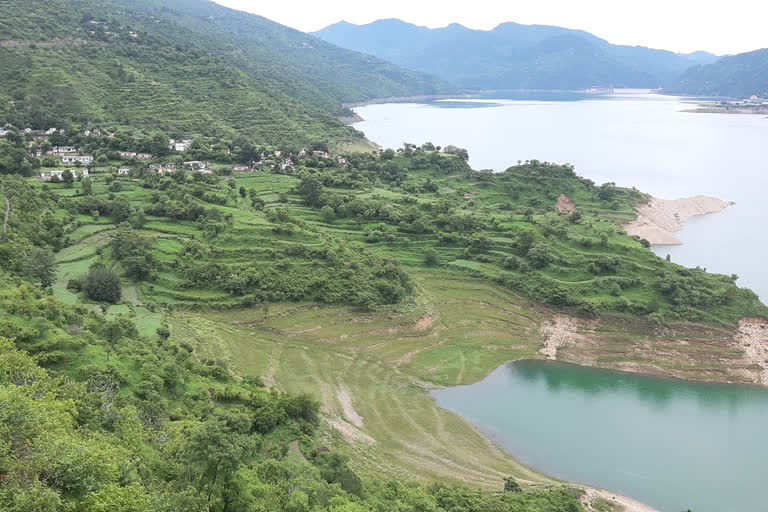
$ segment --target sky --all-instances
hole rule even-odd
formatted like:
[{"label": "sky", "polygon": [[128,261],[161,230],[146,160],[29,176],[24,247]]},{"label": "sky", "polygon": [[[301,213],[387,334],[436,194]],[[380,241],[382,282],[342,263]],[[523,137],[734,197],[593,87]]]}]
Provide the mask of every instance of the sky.
[{"label": "sky", "polygon": [[510,21],[525,24],[545,24],[585,30],[616,44],[639,45],[685,53],[703,49],[720,55],[743,52],[768,47],[768,31],[765,27],[768,19],[768,0],[731,0],[715,4],[714,0],[638,0],[631,2],[624,0],[431,0],[214,0],[225,6],[257,14],[304,32],[314,31],[342,20],[360,25],[384,18],[398,18],[408,22],[433,28],[445,26],[455,22],[471,28],[488,30],[503,22]]}]

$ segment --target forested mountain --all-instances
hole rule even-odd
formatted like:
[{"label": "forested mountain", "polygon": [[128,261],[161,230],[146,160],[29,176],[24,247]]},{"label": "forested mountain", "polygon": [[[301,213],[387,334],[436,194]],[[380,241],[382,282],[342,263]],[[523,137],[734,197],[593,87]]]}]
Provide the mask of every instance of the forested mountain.
[{"label": "forested mountain", "polygon": [[762,97],[768,97],[768,49],[761,49],[755,51],[724,57],[711,64],[695,66],[686,71],[675,86],[671,88],[671,92],[677,92],[691,94],[745,98],[754,95]]},{"label": "forested mountain", "polygon": [[8,0],[0,8],[0,120],[24,127],[45,128],[73,123],[130,125],[135,128],[160,128],[172,133],[232,134],[237,133],[253,136],[264,142],[305,141],[359,137],[333,117],[347,112],[340,103],[386,96],[448,92],[452,88],[434,78],[400,68],[376,58],[346,50],[260,17],[232,10],[206,0],[175,0],[163,2],[151,0],[44,0],[32,3],[21,0]]},{"label": "forested mountain", "polygon": [[437,29],[415,26],[396,19],[388,19],[360,26],[341,21],[315,33],[318,37],[343,47],[372,54],[400,65],[434,74],[448,81],[469,89],[580,89],[595,86],[634,87],[657,87],[676,78],[689,66],[713,61],[716,56],[703,52],[685,55],[642,47],[614,45],[587,32],[550,26],[503,23],[491,31],[473,30],[457,24]]}]

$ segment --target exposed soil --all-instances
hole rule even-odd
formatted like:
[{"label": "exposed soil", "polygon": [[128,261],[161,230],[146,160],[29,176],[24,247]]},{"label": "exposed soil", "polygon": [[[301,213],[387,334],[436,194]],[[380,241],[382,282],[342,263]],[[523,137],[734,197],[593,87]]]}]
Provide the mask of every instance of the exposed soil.
[{"label": "exposed soil", "polygon": [[671,245],[678,245],[682,243],[674,233],[682,228],[682,222],[693,216],[702,215],[721,211],[732,204],[710,196],[701,195],[688,198],[668,200],[652,198],[649,202],[636,207],[638,215],[636,220],[622,226],[625,232],[631,236],[638,236],[647,240],[652,244]]},{"label": "exposed soil", "polygon": [[344,415],[348,421],[352,423],[355,426],[361,428],[364,424],[363,417],[357,413],[353,406],[351,397],[344,387],[340,385],[339,390],[337,394],[337,398],[341,404]]},{"label": "exposed soil", "polygon": [[555,205],[555,211],[559,213],[569,213],[575,210],[576,205],[572,198],[565,194],[560,194],[560,195]]},{"label": "exposed soil", "polygon": [[592,502],[600,498],[616,504],[623,508],[624,512],[659,512],[658,510],[650,506],[628,497],[605,490],[594,488],[586,488],[584,494],[581,498],[582,503],[586,506],[588,510],[592,511],[597,510],[592,507]]},{"label": "exposed soil", "polygon": [[759,377],[759,383],[768,386],[768,321],[762,318],[753,318],[745,317],[740,320],[737,334],[734,339],[744,351],[745,357],[748,361],[760,367]]}]

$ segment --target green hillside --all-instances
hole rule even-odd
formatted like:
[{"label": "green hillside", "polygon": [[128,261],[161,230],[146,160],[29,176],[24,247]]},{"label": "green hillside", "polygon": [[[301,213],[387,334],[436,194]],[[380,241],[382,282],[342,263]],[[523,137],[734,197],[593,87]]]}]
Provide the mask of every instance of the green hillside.
[{"label": "green hillside", "polygon": [[207,1],[189,0],[174,2],[132,2],[47,0],[33,4],[17,0],[5,2],[0,13],[0,99],[2,120],[17,126],[39,128],[94,125],[164,130],[170,134],[243,135],[264,143],[304,142],[361,138],[360,134],[336,121],[335,116],[347,113],[340,102],[395,95],[433,93],[450,90],[436,79],[404,70],[380,60],[341,49],[262,18],[224,8]]},{"label": "green hillside", "polygon": [[[754,369],[729,342],[740,317],[767,315],[754,293],[734,286],[734,278],[685,268],[653,255],[644,241],[628,237],[616,224],[633,218],[632,206],[646,197],[638,191],[582,180],[571,167],[528,161],[499,174],[471,171],[458,147],[442,153],[430,144],[377,154],[315,155],[287,154],[294,166],[266,165],[262,171],[233,175],[230,152],[197,147],[168,161],[210,158],[212,173],[177,171],[159,175],[135,160],[120,161],[106,136],[91,139],[89,150],[103,161],[90,178],[76,178],[76,167],[59,182],[2,176],[0,202],[9,204],[7,229],[0,240],[0,432],[7,448],[1,458],[0,508],[22,511],[278,511],[375,512],[389,510],[551,512],[582,510],[580,486],[565,486],[516,462],[457,416],[439,408],[428,394],[430,387],[476,382],[505,360],[541,356],[542,326],[562,313],[601,324],[586,351],[603,366],[630,364],[681,377],[745,381]],[[561,193],[576,203],[572,211],[553,211]],[[130,175],[117,175],[114,169],[128,166]]]}]

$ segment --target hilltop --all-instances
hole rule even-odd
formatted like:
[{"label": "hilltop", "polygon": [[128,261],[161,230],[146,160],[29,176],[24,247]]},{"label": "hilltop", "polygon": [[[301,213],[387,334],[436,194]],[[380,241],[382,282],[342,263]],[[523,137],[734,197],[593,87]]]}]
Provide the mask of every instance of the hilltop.
[{"label": "hilltop", "polygon": [[748,98],[754,95],[768,99],[768,49],[761,49],[750,52],[724,57],[710,64],[696,66],[686,71],[669,91],[688,94],[731,97],[736,98]]},{"label": "hilltop", "polygon": [[470,29],[458,24],[436,29],[417,26],[393,18],[358,26],[343,21],[313,33],[320,38],[346,48],[371,54],[409,68],[433,74],[467,89],[585,89],[593,86],[655,88],[675,79],[690,66],[712,62],[716,56],[703,52],[682,54],[636,46],[614,45],[587,32],[551,26],[504,23],[489,31]]},{"label": "hilltop", "polygon": [[257,16],[228,9],[206,0],[174,0],[169,2],[102,0],[46,0],[32,3],[16,0],[4,2],[0,17],[0,121],[22,127],[40,128],[96,125],[162,131],[177,135],[239,135],[269,143],[359,140],[362,136],[334,118],[350,113],[340,104],[379,97],[452,92],[455,88],[423,74],[406,70],[373,57],[349,51]]}]

